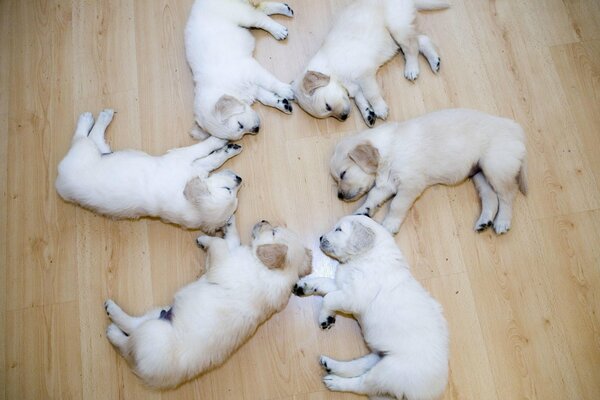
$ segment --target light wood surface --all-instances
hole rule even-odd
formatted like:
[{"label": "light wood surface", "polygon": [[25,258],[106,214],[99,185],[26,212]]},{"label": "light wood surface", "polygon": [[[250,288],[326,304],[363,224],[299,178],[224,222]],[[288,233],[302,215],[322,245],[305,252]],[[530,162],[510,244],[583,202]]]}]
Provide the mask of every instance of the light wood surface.
[{"label": "light wood surface", "polygon": [[[171,392],[146,390],[108,343],[104,331],[108,321],[101,304],[110,296],[131,313],[140,313],[154,305],[169,303],[175,290],[200,275],[205,255],[193,243],[197,233],[152,220],[112,221],[62,201],[53,190],[57,164],[67,151],[78,113],[111,107],[119,111],[107,134],[113,148],[137,148],[156,154],[194,141],[186,135],[192,124],[193,85],[184,54],[183,31],[192,0],[0,0],[0,399],[224,399],[293,400],[353,399],[359,396],[328,393],[320,381],[319,353],[343,359],[361,355],[366,351],[356,322],[342,317],[334,329],[322,333],[315,322],[321,299],[292,297],[286,309],[261,326],[255,336],[221,367]],[[442,60],[441,72],[435,77],[421,58],[422,73],[414,85],[403,78],[403,61],[399,55],[378,73],[391,111],[389,120],[403,120],[445,107],[469,107],[517,119],[528,135],[530,195],[516,199],[513,229],[503,237],[471,230],[480,207],[472,184],[430,188],[415,205],[396,239],[418,278],[442,304],[451,330],[451,376],[445,399],[600,399],[600,95],[600,3],[595,0],[451,0],[450,10],[420,14],[421,25],[439,47]],[[257,104],[262,120],[261,134],[243,138],[244,152],[226,165],[244,177],[237,219],[245,242],[252,224],[263,217],[295,229],[316,250],[316,239],[336,220],[359,205],[339,202],[327,165],[332,146],[342,136],[365,127],[355,109],[347,122],[313,119],[296,107],[291,117]],[[319,46],[335,14],[349,1],[289,0],[297,16],[293,19],[275,17],[290,28],[290,38],[281,43],[258,31],[256,58],[282,80],[291,81]],[[332,274],[333,264],[315,251],[315,270],[321,274]]]}]

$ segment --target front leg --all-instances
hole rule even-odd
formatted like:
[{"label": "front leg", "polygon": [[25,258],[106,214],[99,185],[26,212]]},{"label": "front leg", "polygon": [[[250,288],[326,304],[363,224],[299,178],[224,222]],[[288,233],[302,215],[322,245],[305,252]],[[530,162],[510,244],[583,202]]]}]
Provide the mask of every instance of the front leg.
[{"label": "front leg", "polygon": [[221,148],[227,144],[226,140],[218,138],[214,136],[211,136],[206,139],[200,142],[190,146],[172,149],[168,151],[167,156],[173,156],[182,157],[192,162],[197,159],[205,157],[216,150]]},{"label": "front leg", "polygon": [[281,97],[276,94],[269,91],[261,87],[257,87],[256,99],[263,104],[277,109],[287,114],[291,114],[293,109],[291,103],[288,99]]},{"label": "front leg", "polygon": [[264,13],[256,9],[250,9],[249,12],[242,13],[239,23],[240,26],[247,28],[257,28],[262,29],[270,33],[275,38],[278,40],[282,40],[288,37],[288,31],[286,27],[276,22]]},{"label": "front leg", "polygon": [[273,93],[282,98],[290,100],[294,99],[294,94],[290,85],[282,82],[278,79],[270,72],[264,68],[256,61],[252,60],[253,61],[247,65],[251,70],[252,82],[259,87]]},{"label": "front leg", "polygon": [[423,191],[419,189],[400,189],[392,201],[388,212],[382,223],[383,226],[392,234],[396,234],[405,218],[408,211],[417,198]]},{"label": "front leg", "polygon": [[203,158],[199,158],[192,163],[193,167],[201,170],[209,172],[214,170],[218,168],[224,164],[227,160],[239,154],[242,150],[242,146],[238,144],[232,144],[230,143],[225,146],[214,151],[208,155]]},{"label": "front leg", "polygon": [[373,75],[368,75],[362,78],[359,83],[361,90],[367,101],[371,106],[377,118],[384,120],[386,119],[388,115],[389,109],[386,103],[381,94],[379,86],[377,82],[375,74],[371,74]]},{"label": "front leg", "polygon": [[293,289],[293,293],[298,296],[306,296],[314,294],[324,296],[329,293],[333,291],[338,290],[334,279],[322,277],[308,276],[310,277],[305,277],[300,280],[295,284]]},{"label": "front leg", "polygon": [[159,319],[163,311],[171,307],[163,308],[158,308],[138,317],[131,316],[125,313],[113,300],[109,299],[104,302],[105,311],[111,320],[120,330],[129,335],[143,323],[149,320],[155,319]]},{"label": "front leg", "polygon": [[266,1],[259,3],[256,9],[262,12],[267,15],[272,15],[276,14],[283,15],[290,17],[293,17],[294,13],[290,6],[285,3]]},{"label": "front leg", "polygon": [[372,127],[375,123],[376,115],[371,105],[366,98],[362,90],[357,90],[354,95],[354,100],[364,120],[368,127]]},{"label": "front leg", "polygon": [[235,215],[232,215],[223,229],[224,238],[228,246],[229,250],[233,250],[241,245],[241,242],[237,228],[236,223]]},{"label": "front leg", "polygon": [[207,272],[208,272],[216,261],[225,257],[229,254],[229,248],[226,240],[218,237],[209,236],[205,235],[200,235],[196,240],[198,246],[207,252],[207,259],[205,264],[205,268]]},{"label": "front leg", "polygon": [[356,215],[365,215],[371,217],[373,216],[378,208],[390,198],[394,195],[395,189],[389,186],[376,186],[369,191],[366,199],[362,206],[353,213]]},{"label": "front leg", "polygon": [[340,290],[336,290],[330,292],[324,296],[322,306],[319,315],[319,322],[321,329],[329,329],[334,325],[336,318],[336,311],[338,311],[349,314],[353,314],[349,299],[346,295],[346,293]]}]

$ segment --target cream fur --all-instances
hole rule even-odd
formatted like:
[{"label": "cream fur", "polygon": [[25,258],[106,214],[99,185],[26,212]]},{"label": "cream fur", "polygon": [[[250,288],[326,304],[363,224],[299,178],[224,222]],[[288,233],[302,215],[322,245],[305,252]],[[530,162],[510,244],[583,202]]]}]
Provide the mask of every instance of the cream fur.
[{"label": "cream fur", "polygon": [[140,151],[130,150],[112,152],[104,137],[105,131],[113,117],[113,110],[107,109],[100,113],[95,123],[91,113],[84,113],[79,118],[70,150],[58,166],[56,189],[62,198],[105,215],[118,218],[136,218],[144,216],[158,217],[165,221],[195,229],[200,228],[206,232],[212,232],[224,225],[237,208],[237,193],[242,179],[230,171],[222,171],[209,176],[209,172],[221,166],[225,161],[241,152],[241,147],[217,138],[211,138],[192,146],[171,150],[163,156],[151,156]]},{"label": "cream fur", "polygon": [[[303,246],[297,236],[287,229],[273,226],[265,221],[256,224],[253,230],[252,246],[241,246],[233,217],[224,230],[224,239],[202,235],[197,239],[198,245],[207,250],[206,271],[198,280],[177,291],[171,308],[156,309],[140,317],[129,317],[113,300],[106,300],[105,307],[112,323],[107,330],[107,338],[131,364],[136,374],[148,385],[158,388],[170,388],[221,364],[254,333],[258,326],[272,315],[285,307],[289,299],[294,282],[311,271],[311,252]],[[282,267],[271,269],[263,264],[257,256],[257,249],[273,244],[288,250]]]},{"label": "cream fur", "polygon": [[[289,33],[285,27],[271,19],[268,15],[279,14],[293,17],[293,10],[285,3],[263,2],[256,7],[246,0],[195,0],[185,31],[185,43],[187,59],[192,71],[195,85],[194,113],[198,127],[192,130],[192,137],[203,138],[210,134],[224,139],[238,140],[246,133],[257,133],[260,125],[259,115],[250,107],[255,100],[288,113],[292,112],[291,100],[294,96],[289,84],[281,82],[259,64],[253,57],[255,39],[247,28],[258,28],[266,30],[279,40],[285,39]],[[224,95],[237,100],[237,106],[224,109],[218,106]]]},{"label": "cream fur", "polygon": [[[405,56],[405,77],[410,80],[416,79],[419,73],[418,57],[419,51],[425,56],[434,72],[439,71],[440,59],[434,45],[426,35],[420,34],[416,26],[417,9],[439,9],[448,7],[448,3],[439,0],[358,0],[341,11],[319,51],[315,54],[301,74],[292,84],[297,101],[302,108],[310,114],[319,118],[332,116],[344,121],[351,110],[350,98],[353,98],[367,125],[373,127],[376,117],[385,120],[388,114],[388,107],[380,92],[376,77],[377,70],[397,53],[400,46]],[[313,91],[307,91],[303,82],[312,75],[310,71],[322,74],[331,79]]]},{"label": "cream fur", "polygon": [[[522,129],[515,121],[468,109],[446,109],[401,123],[391,123],[344,138],[336,147],[330,163],[330,171],[338,186],[338,198],[353,201],[368,192],[366,200],[356,213],[372,216],[383,203],[392,198],[389,210],[382,224],[393,234],[398,231],[411,205],[426,188],[435,184],[456,185],[472,175],[482,201],[482,212],[474,227],[479,231],[493,225],[496,233],[501,234],[510,230],[512,213],[512,202],[519,188],[525,194],[527,190],[525,137]],[[366,171],[348,156],[358,145],[368,145],[374,147],[379,155],[376,172]]]},{"label": "cream fur", "polygon": [[366,216],[349,216],[341,219],[333,230],[321,237],[320,244],[324,253],[340,261],[334,279],[309,276],[300,280],[294,288],[295,294],[316,294],[324,296],[319,318],[321,329],[329,329],[334,324],[336,312],[351,313],[360,324],[370,354],[351,361],[338,361],[323,355],[319,361],[328,374],[323,379],[326,386],[332,391],[347,391],[368,395],[372,398],[419,400],[434,399],[442,395],[447,384],[449,349],[447,324],[441,307],[411,275],[409,267],[391,235],[381,226]]}]

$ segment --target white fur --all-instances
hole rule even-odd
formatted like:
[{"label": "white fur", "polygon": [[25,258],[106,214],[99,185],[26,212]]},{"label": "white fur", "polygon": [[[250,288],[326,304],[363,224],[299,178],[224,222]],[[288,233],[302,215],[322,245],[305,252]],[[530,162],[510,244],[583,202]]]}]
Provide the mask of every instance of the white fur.
[{"label": "white fur", "polygon": [[119,218],[136,218],[144,216],[159,217],[165,221],[191,228],[200,228],[207,232],[212,232],[225,224],[237,207],[237,193],[242,179],[230,171],[222,171],[208,176],[210,172],[241,151],[240,145],[228,145],[223,139],[211,138],[192,146],[171,150],[163,156],[153,156],[134,150],[111,151],[104,138],[105,131],[113,116],[113,110],[103,110],[95,124],[91,112],[80,115],[69,152],[59,164],[56,189],[63,199],[76,203],[102,214]]},{"label": "white fur", "polygon": [[[284,27],[267,16],[275,13],[293,17],[293,11],[285,3],[264,2],[255,7],[248,0],[195,0],[185,31],[185,42],[187,59],[192,71],[195,84],[194,112],[197,124],[207,133],[224,139],[237,140],[247,133],[258,133],[260,122],[258,115],[250,106],[256,100],[290,114],[292,110],[290,101],[293,97],[293,93],[289,85],[281,82],[259,64],[253,57],[255,39],[247,28],[260,28],[266,30],[279,40],[285,39],[289,31]],[[237,100],[238,107],[225,113],[217,112],[217,105],[222,96],[230,96]],[[191,136],[199,138],[207,135],[199,129],[194,129]]]},{"label": "white fur", "polygon": [[[418,9],[437,9],[449,7],[446,2],[435,0],[357,0],[341,11],[322,46],[299,77],[292,84],[297,101],[302,108],[313,116],[320,118],[332,116],[341,120],[345,120],[351,109],[349,97],[353,98],[366,123],[370,127],[374,125],[376,118],[387,119],[388,107],[380,92],[376,77],[377,70],[397,53],[400,46],[405,56],[405,77],[410,80],[416,79],[419,73],[418,56],[419,52],[423,53],[435,73],[439,70],[440,59],[432,42],[427,36],[419,33],[416,24],[416,14]],[[303,89],[303,79],[309,71],[314,71],[330,76],[330,82],[310,93]]]},{"label": "white fur", "polygon": [[[496,233],[505,233],[510,229],[513,199],[519,188],[525,195],[527,190],[526,173],[526,150],[523,130],[515,121],[467,109],[450,109],[431,113],[402,123],[389,123],[344,139],[336,146],[330,165],[330,171],[338,185],[338,197],[351,202],[368,192],[367,198],[356,214],[373,215],[378,207],[393,197],[388,213],[382,223],[392,234],[397,232],[412,204],[427,187],[436,184],[457,184],[472,175],[482,201],[482,213],[475,226],[477,230],[482,230],[493,224]],[[348,156],[358,144],[367,144],[377,149],[379,156],[376,173],[366,172]]]},{"label": "white fur", "polygon": [[[173,387],[197,375],[221,364],[254,333],[258,326],[276,312],[284,308],[288,301],[294,282],[311,271],[311,252],[303,247],[297,236],[284,228],[275,228],[264,220],[253,228],[253,246],[241,246],[233,218],[224,230],[224,238],[202,236],[198,238],[198,244],[207,250],[206,273],[197,280],[178,291],[174,298],[170,320],[161,317],[167,309],[156,309],[140,317],[132,317],[123,312],[113,301],[109,300],[105,303],[106,310],[113,323],[107,329],[107,338],[131,364],[136,374],[152,387],[163,388]],[[257,256],[257,248],[274,243],[287,246],[285,264],[279,269],[268,269]]]},{"label": "white fur", "polygon": [[449,350],[447,324],[443,316],[442,308],[412,276],[401,252],[388,232],[376,222],[365,216],[349,216],[340,220],[333,230],[321,238],[321,249],[326,254],[340,261],[334,280],[309,276],[300,280],[293,290],[298,294],[315,294],[324,295],[319,321],[323,329],[329,329],[335,321],[336,311],[352,314],[358,321],[371,354],[351,361],[338,361],[322,355],[320,362],[329,374],[322,379],[328,388],[335,391],[347,391],[368,395],[372,398],[392,398],[412,400],[434,399],[441,396],[447,384]]}]

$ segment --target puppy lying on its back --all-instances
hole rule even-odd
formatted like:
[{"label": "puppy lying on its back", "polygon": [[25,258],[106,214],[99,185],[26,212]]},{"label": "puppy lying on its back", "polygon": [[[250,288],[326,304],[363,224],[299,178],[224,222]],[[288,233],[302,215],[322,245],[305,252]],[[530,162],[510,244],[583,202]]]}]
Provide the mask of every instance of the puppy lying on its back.
[{"label": "puppy lying on its back", "polygon": [[474,229],[481,231],[492,225],[498,235],[507,232],[511,227],[512,203],[518,189],[525,195],[527,190],[525,140],[522,128],[514,121],[467,109],[450,109],[427,114],[421,117],[400,123],[388,123],[377,128],[344,138],[336,147],[330,163],[330,171],[338,186],[338,198],[352,202],[368,192],[366,202],[354,213],[372,216],[378,207],[393,197],[383,224],[390,232],[396,233],[413,203],[427,187],[436,184],[456,184],[472,176],[482,202],[482,211]]},{"label": "puppy lying on its back", "polygon": [[255,45],[254,38],[247,28],[260,28],[266,30],[279,40],[286,39],[288,32],[286,28],[273,20],[267,15],[278,14],[293,16],[293,12],[287,4],[271,2],[264,2],[255,7],[247,0],[195,0],[185,31],[185,42],[187,59],[192,71],[195,87],[194,114],[199,128],[193,130],[191,135],[197,138],[204,138],[209,134],[225,139],[238,140],[246,133],[255,133],[259,131],[260,121],[258,115],[250,106],[256,100],[268,106],[274,107],[286,113],[292,113],[291,99],[294,95],[289,85],[281,82],[259,64],[252,56]]},{"label": "puppy lying on its back", "polygon": [[410,80],[416,79],[419,73],[418,56],[419,52],[423,53],[435,73],[440,68],[440,59],[432,42],[427,36],[419,33],[415,25],[416,10],[448,8],[448,4],[441,0],[358,0],[342,10],[320,49],[310,61],[300,77],[293,82],[294,94],[300,106],[314,117],[321,118],[332,116],[342,121],[346,119],[351,109],[349,96],[353,98],[366,123],[370,127],[374,125],[376,118],[387,119],[388,107],[380,92],[376,77],[377,70],[395,55],[400,47],[405,57],[405,77]]},{"label": "puppy lying on its back", "polygon": [[80,115],[69,152],[59,164],[56,188],[62,198],[106,215],[119,218],[136,218],[144,216],[158,217],[166,221],[194,229],[199,228],[206,232],[213,232],[224,225],[237,208],[237,193],[242,179],[231,171],[222,171],[209,176],[209,172],[221,166],[225,161],[241,152],[241,147],[217,138],[211,138],[192,146],[171,150],[163,156],[151,156],[140,151],[130,150],[112,152],[104,137],[105,131],[113,117],[113,110],[103,110],[95,124],[91,112]]},{"label": "puppy lying on its back", "polygon": [[274,227],[265,221],[256,224],[252,232],[253,242],[251,246],[241,246],[233,217],[224,230],[224,239],[201,235],[197,240],[199,245],[207,250],[206,273],[196,281],[183,288],[175,295],[173,305],[167,308],[159,308],[140,317],[130,317],[110,299],[105,304],[106,310],[113,323],[107,329],[107,338],[131,364],[136,374],[151,386],[159,388],[173,387],[201,373],[219,365],[251,336],[260,324],[285,307],[289,299],[294,282],[311,271],[311,251],[304,248],[296,235],[284,228]]},{"label": "puppy lying on its back", "polygon": [[321,364],[328,373],[323,379],[328,389],[336,391],[347,391],[368,395],[372,399],[391,399],[423,400],[438,398],[444,392],[448,376],[448,328],[440,306],[411,275],[409,268],[393,238],[386,230],[374,221],[364,216],[351,216],[341,219],[333,230],[321,237],[320,246],[324,253],[340,262],[337,268],[335,279],[312,277],[302,278],[293,289],[297,295],[316,294],[324,296],[319,318],[322,329],[330,328],[335,321],[336,311],[352,314],[360,324],[370,354],[351,361],[337,361],[322,355]]}]

